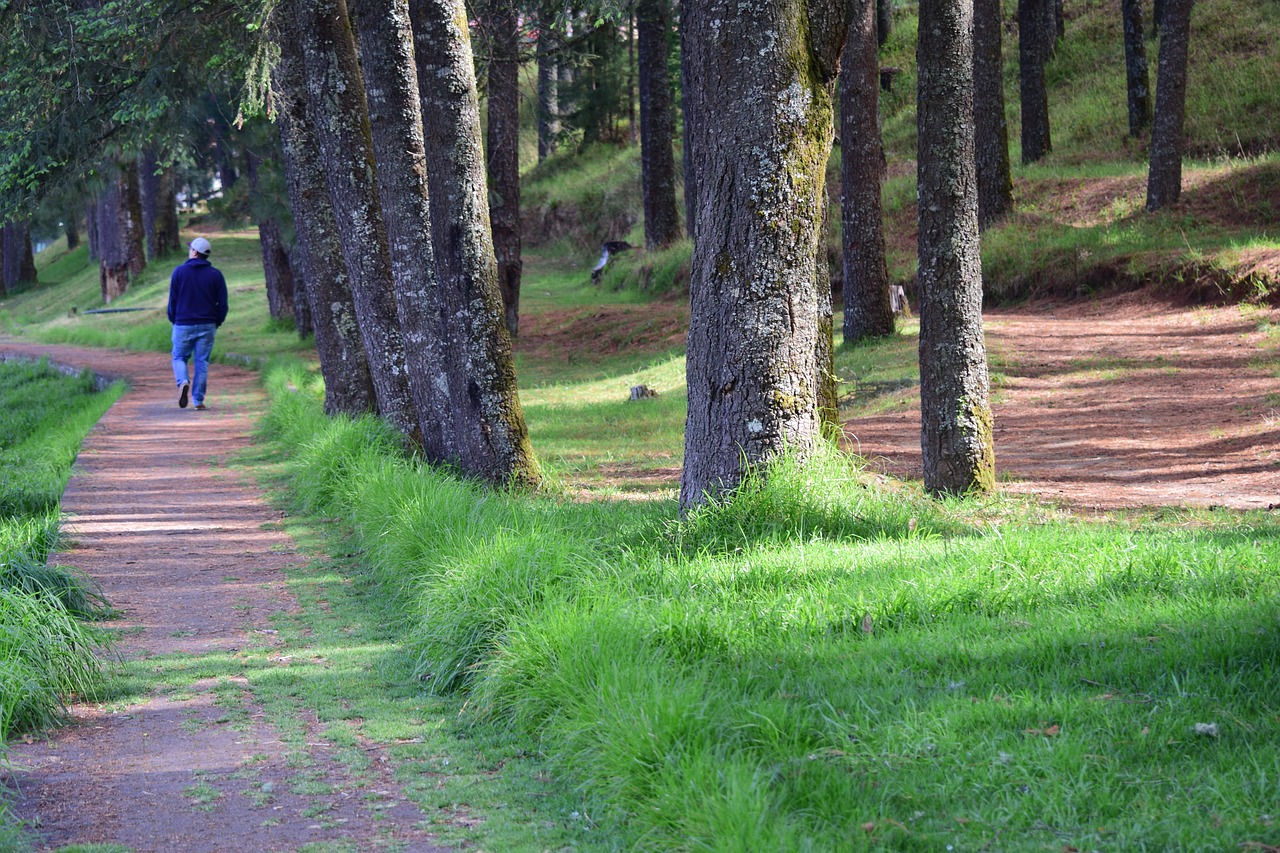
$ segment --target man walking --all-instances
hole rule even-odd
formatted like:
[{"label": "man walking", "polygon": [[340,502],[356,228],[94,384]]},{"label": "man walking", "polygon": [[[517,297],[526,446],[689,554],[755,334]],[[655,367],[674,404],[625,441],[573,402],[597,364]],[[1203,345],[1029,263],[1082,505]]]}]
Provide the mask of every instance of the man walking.
[{"label": "man walking", "polygon": [[[178,406],[186,409],[189,399],[197,410],[204,410],[209,360],[212,352],[216,330],[225,321],[228,310],[227,286],[223,274],[208,261],[212,245],[204,237],[196,237],[189,245],[189,259],[172,272],[167,316],[172,324],[172,366],[179,391]],[[187,363],[194,358],[192,375],[189,380]]]}]

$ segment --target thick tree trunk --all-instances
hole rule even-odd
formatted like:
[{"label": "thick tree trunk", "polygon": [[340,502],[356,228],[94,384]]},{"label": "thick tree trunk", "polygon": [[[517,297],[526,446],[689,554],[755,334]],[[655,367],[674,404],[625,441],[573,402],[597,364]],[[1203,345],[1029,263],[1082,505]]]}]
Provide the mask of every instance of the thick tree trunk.
[{"label": "thick tree trunk", "polygon": [[1152,116],[1147,61],[1143,31],[1143,14],[1140,0],[1122,0],[1122,10],[1126,65],[1127,95],[1129,126],[1129,136],[1140,137],[1151,122]]},{"label": "thick tree trunk", "polygon": [[519,166],[519,16],[513,0],[492,0],[488,22],[492,42],[488,78],[488,149],[487,156],[491,227],[498,266],[498,278],[504,304],[506,325],[512,337],[518,336],[519,299],[522,267],[521,251]]},{"label": "thick tree trunk", "polygon": [[639,88],[642,159],[642,189],[646,248],[651,250],[664,247],[680,239],[679,218],[675,197],[674,126],[668,58],[667,34],[670,28],[670,18],[667,0],[640,0],[636,7],[636,15],[639,45]]},{"label": "thick tree trunk", "polygon": [[477,91],[465,7],[462,0],[410,0],[427,160],[433,166],[428,175],[431,230],[438,275],[445,376],[450,378],[450,407],[460,468],[489,481],[533,485],[540,479],[520,405],[510,338],[504,319],[502,295],[498,285],[498,267],[490,228]]},{"label": "thick tree trunk", "polygon": [[925,488],[934,495],[987,491],[994,489],[993,421],[988,396],[988,373],[981,317],[982,288],[978,228],[973,123],[972,0],[921,0],[918,52],[919,83],[918,144],[920,333],[919,344],[922,414],[922,442]]},{"label": "thick tree trunk", "polygon": [[343,256],[350,280],[357,321],[368,359],[379,413],[416,444],[421,441],[421,429],[411,387],[393,289],[389,251],[378,195],[365,92],[345,0],[293,0],[305,63],[309,113],[322,156]]},{"label": "thick tree trunk", "polygon": [[984,228],[1001,219],[1013,209],[1012,183],[1004,93],[1002,38],[1002,0],[974,0],[973,42],[974,46],[974,120],[978,193],[979,225]]},{"label": "thick tree trunk", "polygon": [[5,224],[2,230],[2,260],[0,266],[4,290],[11,291],[21,284],[34,282],[38,279],[30,237],[30,224],[29,219]]},{"label": "thick tree trunk", "polygon": [[1045,79],[1045,66],[1052,41],[1047,25],[1045,0],[1018,0],[1022,163],[1027,164],[1034,163],[1051,151],[1047,89]]},{"label": "thick tree trunk", "polygon": [[872,337],[891,335],[896,327],[890,301],[884,237],[881,189],[883,155],[878,113],[879,73],[877,57],[873,0],[857,0],[841,65],[840,79],[841,197],[844,319],[843,337],[846,344]]},{"label": "thick tree trunk", "polygon": [[1162,19],[1159,52],[1156,101],[1150,149],[1150,161],[1146,207],[1152,211],[1176,203],[1180,197],[1187,72],[1188,47],[1193,0],[1167,0]]},{"label": "thick tree trunk", "polygon": [[138,172],[136,159],[116,167],[100,197],[100,204],[96,216],[100,274],[100,285],[103,302],[107,304],[127,291],[132,278],[139,274],[145,265],[144,238],[138,183]]},{"label": "thick tree trunk", "polygon": [[560,132],[560,124],[558,99],[558,58],[555,51],[559,44],[558,36],[544,20],[539,30],[536,50],[537,70],[537,129],[538,159],[540,163],[554,153]]},{"label": "thick tree trunk", "polygon": [[691,241],[696,241],[697,209],[696,192],[698,182],[694,164],[695,158],[693,147],[694,134],[693,129],[696,123],[691,96],[691,86],[688,63],[688,45],[686,33],[686,5],[681,3],[680,20],[681,88],[682,94],[681,103],[683,123],[682,150],[682,164],[684,183],[685,231]]},{"label": "thick tree trunk", "polygon": [[[692,130],[695,165],[702,186],[720,189],[697,194],[699,231],[692,260],[691,311],[687,366],[689,402],[680,504],[684,511],[736,487],[747,471],[788,448],[804,453],[819,439],[819,283],[815,263],[822,233],[825,170],[833,136],[832,85],[848,28],[850,11],[844,2],[790,2],[744,7],[728,0],[711,0],[684,8],[689,90],[685,93],[699,119]],[[729,60],[723,45],[734,45]]]},{"label": "thick tree trunk", "polygon": [[893,0],[875,0],[875,36],[877,45],[882,46],[888,41],[892,28],[892,20]]},{"label": "thick tree trunk", "polygon": [[278,42],[282,53],[272,74],[286,183],[296,234],[293,262],[304,272],[294,280],[305,280],[305,293],[325,385],[325,410],[329,415],[341,413],[354,416],[377,409],[368,361],[359,332],[349,281],[340,249],[335,217],[325,178],[320,151],[307,111],[303,60],[298,39],[293,34],[293,18],[287,14],[281,16]]},{"label": "thick tree trunk", "polygon": [[159,166],[157,153],[149,148],[139,157],[139,192],[147,257],[153,259],[180,247],[179,227],[177,221],[175,176],[172,166]]},{"label": "thick tree trunk", "polygon": [[351,9],[359,36],[362,66],[365,70],[374,155],[378,163],[378,191],[385,216],[395,291],[411,382],[422,428],[422,449],[427,460],[438,463],[458,459],[453,427],[447,421],[450,410],[449,382],[457,379],[446,374],[442,352],[443,316],[431,232],[425,147],[415,57],[407,0],[351,0]]}]

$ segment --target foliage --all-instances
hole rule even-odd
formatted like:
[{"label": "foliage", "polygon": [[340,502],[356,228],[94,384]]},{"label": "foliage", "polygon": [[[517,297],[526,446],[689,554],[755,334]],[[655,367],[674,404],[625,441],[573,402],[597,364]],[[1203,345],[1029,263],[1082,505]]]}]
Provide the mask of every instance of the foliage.
[{"label": "foliage", "polygon": [[0,214],[34,207],[31,201],[52,184],[89,173],[107,145],[133,149],[157,129],[185,101],[208,86],[210,78],[223,75],[240,80],[256,27],[251,6],[214,0],[125,2],[117,0],[87,5],[66,0],[14,0],[0,7],[0,170]]}]

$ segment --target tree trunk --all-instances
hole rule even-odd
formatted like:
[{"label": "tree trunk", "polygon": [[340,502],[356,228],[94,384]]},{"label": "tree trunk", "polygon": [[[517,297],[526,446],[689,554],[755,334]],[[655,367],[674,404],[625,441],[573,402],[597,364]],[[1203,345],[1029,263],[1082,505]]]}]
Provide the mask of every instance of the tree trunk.
[{"label": "tree trunk", "polygon": [[85,205],[86,237],[88,246],[87,251],[89,261],[99,262],[97,215],[100,208],[100,193],[95,192]]},{"label": "tree trunk", "polygon": [[1177,202],[1180,198],[1189,34],[1193,0],[1166,0],[1159,49],[1156,101],[1151,141],[1147,199],[1147,210],[1154,211]]},{"label": "tree trunk", "polygon": [[1153,0],[1153,19],[1152,26],[1149,37],[1154,39],[1160,34],[1160,30],[1163,25],[1166,7],[1166,0]]},{"label": "tree trunk", "polygon": [[816,403],[821,434],[835,438],[840,436],[841,426],[839,416],[839,383],[834,364],[834,320],[831,277],[826,243],[830,205],[824,188],[822,203],[822,219],[815,261],[818,330],[815,357],[815,375]]},{"label": "tree trunk", "polygon": [[972,0],[921,0],[918,51],[918,137],[920,335],[919,344],[922,415],[922,442],[925,488],[936,496],[994,489],[993,421],[988,398],[988,375],[981,315],[982,288],[978,230],[973,121]]},{"label": "tree trunk", "polygon": [[139,193],[137,159],[116,166],[107,186],[100,197],[100,205],[97,215],[97,241],[100,258],[100,285],[103,302],[107,304],[127,291],[132,278],[139,274],[145,265],[144,238]]},{"label": "tree trunk", "polygon": [[[260,250],[262,256],[269,315],[276,320],[293,319],[294,307],[294,287],[288,255],[279,224],[274,218],[256,215]],[[244,148],[245,156],[245,174],[249,182],[251,196],[257,198],[261,191],[259,177],[262,160],[250,145]]]},{"label": "tree trunk", "polygon": [[139,192],[146,252],[147,259],[155,259],[161,254],[156,233],[156,214],[159,201],[159,177],[156,173],[158,166],[158,157],[153,148],[147,148],[138,158],[139,178]]},{"label": "tree trunk", "polygon": [[287,249],[284,244],[279,225],[275,219],[263,219],[258,222],[259,239],[263,262],[269,312],[271,317],[278,320],[294,320],[295,305],[294,300],[295,287]]},{"label": "tree trunk", "polygon": [[875,0],[875,30],[876,44],[881,47],[888,42],[892,28],[892,20],[893,0]]},{"label": "tree trunk", "polygon": [[879,72],[877,56],[873,0],[859,0],[853,4],[853,17],[842,59],[840,77],[841,196],[844,318],[843,337],[846,345],[866,338],[893,335],[895,324],[890,302],[881,195],[883,153],[878,114]]},{"label": "tree trunk", "polygon": [[418,445],[422,439],[405,357],[405,350],[394,296],[388,245],[376,185],[375,170],[365,92],[345,0],[294,0],[297,28],[302,41],[306,73],[309,112],[322,155],[344,261],[350,280],[356,316],[370,368],[379,414]]},{"label": "tree trunk", "polygon": [[349,281],[339,246],[336,221],[325,178],[319,146],[307,112],[303,59],[298,39],[293,34],[293,18],[288,13],[279,17],[280,31],[277,38],[281,54],[272,74],[286,183],[296,234],[293,262],[304,272],[294,280],[305,279],[305,292],[325,386],[325,412],[331,415],[340,413],[355,416],[377,409],[369,364],[359,332]]},{"label": "tree trunk", "polygon": [[492,41],[488,78],[488,171],[490,218],[497,261],[499,282],[504,304],[506,325],[512,338],[518,336],[518,311],[522,267],[521,252],[519,167],[519,17],[513,0],[492,0],[488,25]]},{"label": "tree trunk", "polygon": [[438,275],[445,375],[452,382],[449,393],[459,464],[465,470],[488,481],[535,485],[539,478],[519,399],[510,337],[503,316],[503,299],[498,284],[498,268],[490,226],[478,100],[466,11],[462,0],[410,0],[427,160],[435,166],[428,173],[431,230]]},{"label": "tree trunk", "polygon": [[1002,41],[1002,0],[974,0],[974,118],[979,220],[979,228],[985,228],[1006,216],[1013,208],[1012,182],[1004,92]]},{"label": "tree trunk", "polygon": [[540,26],[536,50],[537,66],[537,139],[539,164],[554,152],[560,132],[558,97],[558,59],[555,50],[559,44],[559,39],[546,20]]},{"label": "tree trunk", "polygon": [[1122,0],[1122,10],[1126,65],[1128,115],[1129,121],[1129,136],[1140,137],[1145,129],[1150,126],[1152,117],[1147,62],[1143,32],[1143,14],[1140,0]]},{"label": "tree trunk", "polygon": [[30,220],[23,220],[4,224],[0,241],[3,249],[1,262],[3,285],[5,291],[11,291],[21,284],[34,282],[38,279],[30,237]]},{"label": "tree trunk", "polygon": [[410,376],[423,434],[422,449],[427,460],[438,463],[459,459],[451,423],[447,424],[451,400],[447,389],[452,378],[445,372],[442,352],[443,316],[431,233],[426,158],[415,57],[407,0],[351,0],[351,10],[359,37],[362,66],[365,70],[374,155],[378,163],[378,191],[385,216],[395,291]]},{"label": "tree trunk", "polygon": [[73,209],[67,211],[64,215],[64,227],[68,251],[76,249],[80,244],[80,234],[78,218],[79,214]]},{"label": "tree trunk", "polygon": [[642,189],[646,248],[652,250],[664,247],[679,239],[679,219],[675,195],[675,172],[673,148],[674,126],[668,58],[667,34],[670,28],[670,18],[667,0],[640,0],[636,7],[636,15],[639,45],[639,88],[642,159]]},{"label": "tree trunk", "polygon": [[629,143],[634,146],[637,140],[636,101],[636,80],[637,76],[636,49],[636,21],[634,11],[628,16],[626,28],[628,53],[626,95],[628,114],[628,127]]},{"label": "tree trunk", "polygon": [[685,231],[691,241],[696,241],[696,232],[698,205],[696,197],[697,183],[697,175],[695,170],[694,139],[693,129],[696,122],[691,95],[691,84],[687,57],[688,47],[686,32],[686,5],[681,3],[680,22],[681,89],[682,93],[681,104],[683,123],[682,150],[682,165],[684,181]]},{"label": "tree trunk", "polygon": [[712,0],[684,7],[689,89],[686,94],[698,119],[693,128],[694,164],[703,186],[720,188],[714,193],[698,193],[699,221],[717,225],[699,232],[692,259],[691,312],[687,365],[689,403],[680,502],[683,511],[737,487],[746,472],[788,448],[804,453],[819,439],[819,285],[815,262],[822,235],[825,170],[833,136],[832,88],[849,23],[850,10],[839,0],[797,0],[744,8],[729,0]]},{"label": "tree trunk", "polygon": [[1045,79],[1045,65],[1051,40],[1046,25],[1045,0],[1018,0],[1022,161],[1024,165],[1036,162],[1051,151],[1047,89]]}]

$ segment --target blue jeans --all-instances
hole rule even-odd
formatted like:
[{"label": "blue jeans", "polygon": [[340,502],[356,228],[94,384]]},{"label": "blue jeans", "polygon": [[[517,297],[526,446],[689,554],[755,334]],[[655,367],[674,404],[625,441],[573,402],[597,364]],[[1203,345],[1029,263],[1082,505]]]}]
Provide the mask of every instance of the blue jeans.
[{"label": "blue jeans", "polygon": [[190,380],[191,384],[191,398],[194,405],[203,404],[207,387],[208,367],[214,343],[217,325],[210,323],[195,325],[174,325],[172,332],[172,361],[174,376],[178,387],[189,381],[187,364],[188,360],[194,359],[193,374]]}]

